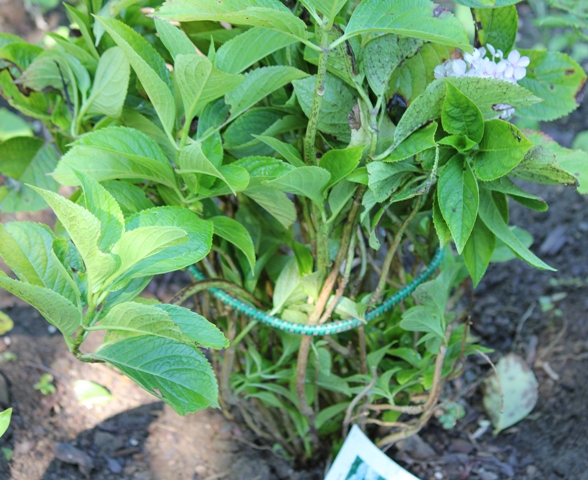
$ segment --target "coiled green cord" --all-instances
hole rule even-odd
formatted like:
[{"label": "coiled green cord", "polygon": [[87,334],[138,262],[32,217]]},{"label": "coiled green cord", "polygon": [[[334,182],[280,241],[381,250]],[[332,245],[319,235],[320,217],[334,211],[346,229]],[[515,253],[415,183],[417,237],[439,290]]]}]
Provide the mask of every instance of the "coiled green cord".
[{"label": "coiled green cord", "polygon": [[[439,266],[442,260],[443,250],[437,250],[430,264],[408,284],[386,300],[379,306],[365,315],[365,321],[357,318],[352,318],[320,325],[310,325],[291,322],[280,319],[249,305],[218,288],[209,288],[210,293],[224,304],[237,311],[255,320],[272,327],[285,332],[310,336],[325,336],[348,331],[363,325],[370,321],[374,320],[413,293],[418,286],[430,277]],[[205,276],[196,266],[192,265],[187,269],[197,281],[207,280]]]}]

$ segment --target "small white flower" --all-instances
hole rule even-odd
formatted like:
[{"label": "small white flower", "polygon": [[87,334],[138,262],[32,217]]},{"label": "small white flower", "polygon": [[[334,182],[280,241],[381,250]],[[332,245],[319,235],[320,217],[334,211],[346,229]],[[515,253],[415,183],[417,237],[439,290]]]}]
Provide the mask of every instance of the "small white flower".
[{"label": "small white flower", "polygon": [[[506,59],[504,59],[504,54],[501,50],[495,49],[492,45],[486,44],[487,50],[483,47],[474,49],[472,53],[465,53],[462,59],[449,60],[434,68],[434,74],[435,78],[451,77],[469,77],[494,78],[516,84],[520,80],[524,78],[526,74],[526,68],[530,63],[529,57],[523,56],[516,50],[512,50]],[[501,105],[499,118],[506,118],[514,114],[514,109],[507,105]],[[485,56],[488,50],[489,57]]]}]

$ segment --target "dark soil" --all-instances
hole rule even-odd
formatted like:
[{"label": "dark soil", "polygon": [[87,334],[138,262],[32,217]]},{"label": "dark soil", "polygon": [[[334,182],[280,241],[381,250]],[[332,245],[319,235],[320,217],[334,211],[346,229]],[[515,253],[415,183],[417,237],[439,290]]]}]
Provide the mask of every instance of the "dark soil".
[{"label": "dark soil", "polygon": [[[387,453],[421,479],[457,479],[588,480],[588,315],[588,198],[564,187],[534,187],[533,193],[543,196],[550,206],[548,213],[532,212],[513,204],[511,222],[528,230],[535,238],[533,250],[559,271],[555,273],[534,270],[519,260],[492,266],[476,292],[471,328],[482,344],[496,349],[490,356],[494,361],[513,351],[532,365],[540,386],[538,405],[527,419],[494,437],[489,427],[483,434],[479,423],[487,418],[482,407],[479,385],[490,369],[485,359],[471,357],[464,374],[445,389],[445,398],[461,402],[467,413],[452,430],[444,430],[436,420],[420,433],[421,442],[409,441]],[[46,322],[34,311],[0,291],[0,308],[14,319],[16,328],[0,339],[0,371],[8,378],[11,397],[8,402],[14,409],[12,425],[0,441],[0,446],[13,454],[8,464],[0,453],[0,480],[71,479],[202,480],[206,479],[265,480],[321,479],[323,471],[297,472],[243,428],[225,419],[219,411],[209,410],[182,418],[117,372],[104,366],[83,364],[72,359],[59,335],[50,333]],[[0,0],[0,30],[26,35],[35,42],[40,38],[34,26],[40,19],[23,11],[21,0]],[[73,392],[74,381],[79,379],[92,380],[108,388],[114,397],[108,405],[87,407],[78,403]],[[588,101],[582,108],[547,131],[568,147],[576,132],[588,129]],[[179,287],[177,278],[165,277],[155,284],[152,293],[160,297],[171,296]],[[32,387],[46,371],[54,375],[57,393],[45,396]],[[541,309],[540,298],[555,298],[552,310]],[[13,353],[18,358],[7,363],[5,353]],[[47,222],[51,218],[41,214],[34,220]],[[50,23],[61,14],[44,17]],[[2,385],[0,381],[0,404],[2,400]]]}]

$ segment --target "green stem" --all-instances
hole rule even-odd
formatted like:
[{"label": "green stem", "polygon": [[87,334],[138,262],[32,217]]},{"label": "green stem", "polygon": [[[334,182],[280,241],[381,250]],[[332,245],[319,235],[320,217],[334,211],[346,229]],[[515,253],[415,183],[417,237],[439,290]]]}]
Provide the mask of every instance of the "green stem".
[{"label": "green stem", "polygon": [[306,164],[313,165],[317,163],[315,148],[316,135],[318,128],[318,122],[323,98],[325,91],[325,83],[328,59],[330,50],[328,44],[328,32],[324,25],[320,25],[320,35],[321,51],[319,58],[317,77],[314,96],[305,137],[304,142],[304,154]]}]

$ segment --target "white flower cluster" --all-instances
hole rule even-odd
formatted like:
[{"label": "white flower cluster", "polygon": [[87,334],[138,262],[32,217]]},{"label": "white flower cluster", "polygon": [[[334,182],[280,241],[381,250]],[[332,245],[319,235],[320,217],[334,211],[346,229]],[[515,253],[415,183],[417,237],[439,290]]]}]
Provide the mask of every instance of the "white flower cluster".
[{"label": "white flower cluster", "polygon": [[[524,78],[526,74],[526,68],[530,63],[529,57],[525,56],[521,56],[520,52],[516,50],[512,50],[505,60],[502,50],[496,50],[492,45],[486,44],[490,56],[486,57],[486,48],[482,47],[474,50],[472,54],[465,53],[462,58],[449,60],[437,66],[434,70],[435,78],[452,77],[471,77],[494,78],[510,82],[516,84],[520,80]],[[495,109],[503,111],[498,118],[508,118],[514,113],[514,109],[507,105],[497,105]]]}]

